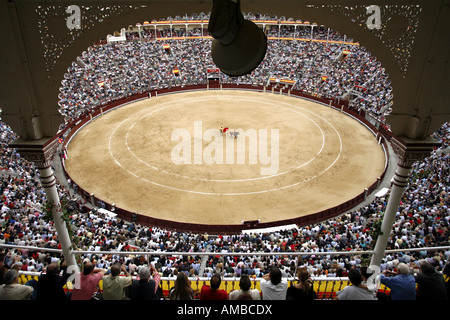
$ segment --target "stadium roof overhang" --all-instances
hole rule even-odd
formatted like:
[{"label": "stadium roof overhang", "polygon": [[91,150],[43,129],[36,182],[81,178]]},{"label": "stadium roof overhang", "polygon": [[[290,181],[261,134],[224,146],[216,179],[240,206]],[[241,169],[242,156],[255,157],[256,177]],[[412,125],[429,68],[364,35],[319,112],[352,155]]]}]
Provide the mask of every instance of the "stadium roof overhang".
[{"label": "stadium roof overhang", "polygon": [[[164,17],[211,11],[212,1],[196,0],[155,0],[151,1],[127,0],[98,0],[94,1],[64,0],[16,0],[0,2],[0,18],[2,27],[0,105],[3,120],[10,125],[25,141],[54,136],[63,120],[58,111],[58,94],[64,74],[73,61],[89,46],[113,31],[136,23]],[[392,83],[394,98],[393,110],[388,120],[395,135],[421,140],[450,120],[450,70],[449,66],[450,40],[450,0],[417,1],[403,0],[348,1],[340,0],[331,1],[303,0],[241,0],[241,8],[243,12],[270,14],[315,22],[347,35],[367,48],[384,65]],[[68,20],[75,11],[65,10],[72,5],[80,7],[81,29],[69,29]]]}]

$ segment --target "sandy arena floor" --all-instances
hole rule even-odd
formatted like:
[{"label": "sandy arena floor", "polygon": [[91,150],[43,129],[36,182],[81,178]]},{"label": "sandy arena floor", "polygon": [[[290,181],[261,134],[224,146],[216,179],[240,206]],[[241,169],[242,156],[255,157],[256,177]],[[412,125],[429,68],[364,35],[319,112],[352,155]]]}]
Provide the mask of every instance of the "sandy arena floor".
[{"label": "sandy arena floor", "polygon": [[[120,107],[99,117],[80,130],[69,143],[66,169],[73,181],[99,198],[129,211],[161,219],[200,224],[240,224],[245,220],[277,221],[315,213],[340,204],[358,195],[382,174],[385,164],[384,151],[370,131],[354,119],[328,107],[306,100],[277,94],[234,90],[215,90],[180,93],[154,97]],[[242,132],[237,139],[219,134],[221,126]],[[188,163],[176,164],[183,159]]]}]

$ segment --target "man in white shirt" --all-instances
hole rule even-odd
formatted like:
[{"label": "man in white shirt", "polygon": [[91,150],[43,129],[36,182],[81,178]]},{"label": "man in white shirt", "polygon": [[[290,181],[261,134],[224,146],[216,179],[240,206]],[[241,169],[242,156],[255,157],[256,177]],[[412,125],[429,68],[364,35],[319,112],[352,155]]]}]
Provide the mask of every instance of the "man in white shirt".
[{"label": "man in white shirt", "polygon": [[271,268],[269,273],[263,276],[263,277],[260,281],[260,286],[263,298],[263,300],[286,300],[287,284],[287,279],[282,279],[282,275],[280,269],[275,266]]},{"label": "man in white shirt", "polygon": [[239,284],[240,288],[239,290],[235,290],[229,293],[229,300],[236,300],[241,299],[240,297],[244,294],[248,294],[251,296],[252,300],[260,300],[260,294],[259,290],[255,289],[251,289],[251,283],[250,279],[248,275],[242,275]]}]

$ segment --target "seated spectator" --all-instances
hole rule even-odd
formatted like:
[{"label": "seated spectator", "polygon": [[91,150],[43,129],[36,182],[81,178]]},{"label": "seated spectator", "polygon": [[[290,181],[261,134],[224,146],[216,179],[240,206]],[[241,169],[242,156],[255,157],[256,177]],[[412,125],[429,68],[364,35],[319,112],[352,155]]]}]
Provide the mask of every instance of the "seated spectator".
[{"label": "seated spectator", "polygon": [[52,263],[47,266],[45,274],[40,276],[36,285],[36,300],[49,300],[56,301],[67,300],[70,298],[70,294],[65,292],[64,287],[70,274],[66,272],[67,268],[64,261],[61,265],[63,269],[63,276],[59,275],[59,267],[57,263]]},{"label": "seated spectator", "polygon": [[282,279],[282,273],[278,267],[275,266],[270,269],[270,272],[266,274],[261,278],[260,282],[260,286],[263,300],[285,300],[287,291],[287,280]]},{"label": "seated spectator", "polygon": [[255,289],[251,289],[251,283],[250,279],[248,275],[242,275],[239,284],[240,288],[239,290],[235,290],[229,293],[229,300],[239,300],[243,298],[242,295],[248,296],[247,295],[251,296],[249,300],[260,300],[261,298],[259,290]]},{"label": "seated spectator", "polygon": [[29,300],[34,290],[31,286],[23,285],[18,283],[18,274],[17,270],[13,269],[9,269],[5,274],[3,280],[4,284],[0,286],[0,300]]},{"label": "seated spectator", "polygon": [[297,274],[299,280],[299,284],[291,285],[287,290],[286,300],[312,300],[316,299],[316,293],[313,288],[313,286],[311,282],[309,273],[306,268],[299,268]]},{"label": "seated spectator", "polygon": [[396,272],[392,272],[386,269],[380,276],[380,282],[386,286],[390,289],[390,298],[393,300],[416,300],[416,285],[415,280],[408,265],[404,263],[399,263],[396,269]]},{"label": "seated spectator", "polygon": [[[133,281],[130,290],[130,294],[129,298],[132,300],[158,300],[159,298],[157,293],[160,281],[160,275],[152,265],[150,265],[150,268],[146,266],[139,268],[139,279]],[[150,274],[152,275],[153,279],[150,279]]]},{"label": "seated spectator", "polygon": [[442,274],[436,271],[432,264],[427,261],[422,261],[420,264],[420,272],[416,275],[415,279],[417,284],[417,300],[447,300],[447,294],[445,286],[445,282]]},{"label": "seated spectator", "polygon": [[[127,297],[125,292],[126,288],[132,284],[132,278],[126,269],[126,266],[119,263],[115,263],[110,269],[111,273],[103,278],[103,296],[102,294],[104,300],[121,300]],[[124,271],[124,276],[120,276],[121,271]]]},{"label": "seated spectator", "polygon": [[195,292],[191,287],[191,285],[190,281],[187,276],[186,273],[182,272],[180,273],[179,273],[175,282],[175,286],[170,290],[169,296],[170,300],[194,300],[194,296]]},{"label": "seated spectator", "polygon": [[253,301],[254,300],[251,294],[247,292],[245,293],[243,293],[236,298],[236,300],[249,300]]},{"label": "seated spectator", "polygon": [[[86,262],[83,267],[83,272],[79,275],[79,279],[76,279],[73,291],[72,290],[71,300],[91,300],[96,292],[99,281],[101,280],[106,272],[106,270],[95,267],[94,263],[90,262]],[[79,283],[77,284],[77,280]]]},{"label": "seated spectator", "polygon": [[362,276],[359,270],[353,268],[349,270],[348,275],[351,285],[347,286],[343,289],[337,292],[335,299],[338,300],[375,300],[374,296],[372,292],[368,290],[366,286],[362,285]]},{"label": "seated spectator", "polygon": [[216,273],[214,274],[213,274],[210,280],[210,285],[203,285],[201,289],[200,296],[200,300],[227,300],[228,298],[228,294],[226,290],[222,289],[220,289],[221,279],[221,278],[220,274]]}]

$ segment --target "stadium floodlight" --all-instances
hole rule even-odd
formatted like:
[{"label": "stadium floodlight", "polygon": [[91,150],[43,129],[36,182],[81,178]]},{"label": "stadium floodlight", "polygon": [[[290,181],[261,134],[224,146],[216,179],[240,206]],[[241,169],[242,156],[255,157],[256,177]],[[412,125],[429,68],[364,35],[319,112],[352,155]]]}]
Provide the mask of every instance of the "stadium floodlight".
[{"label": "stadium floodlight", "polygon": [[212,58],[217,67],[224,73],[230,76],[241,76],[252,72],[261,62],[265,57],[267,46],[267,39],[263,31],[253,22],[245,19],[240,9],[240,0],[213,0],[213,6],[208,26],[208,31],[214,39],[211,50]]}]

